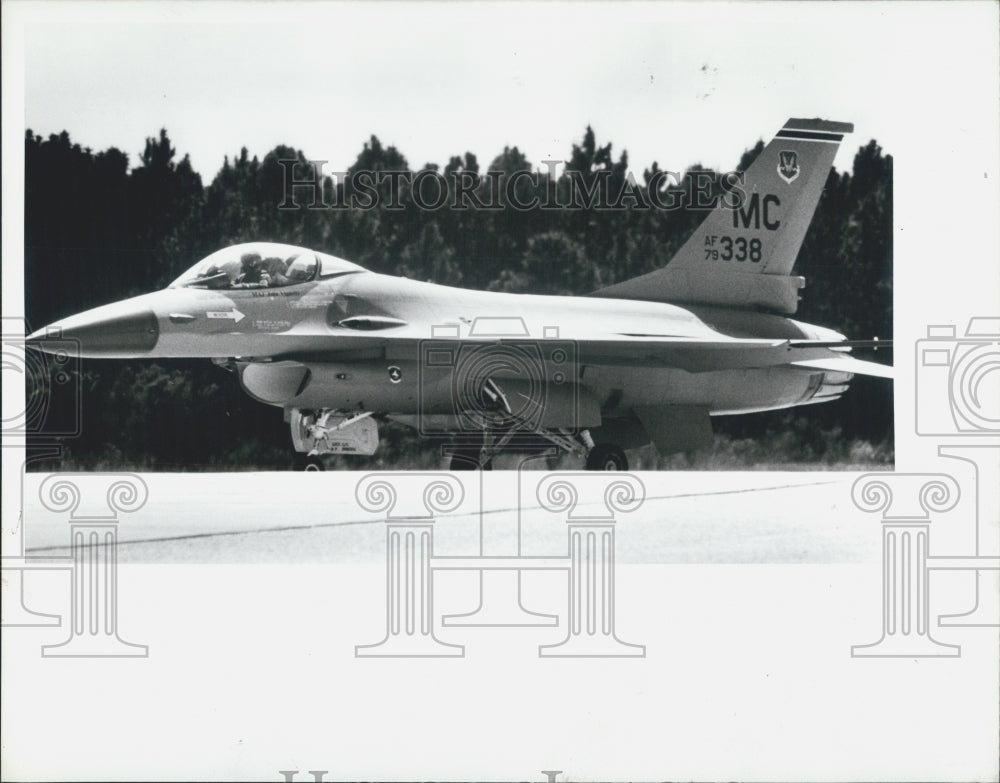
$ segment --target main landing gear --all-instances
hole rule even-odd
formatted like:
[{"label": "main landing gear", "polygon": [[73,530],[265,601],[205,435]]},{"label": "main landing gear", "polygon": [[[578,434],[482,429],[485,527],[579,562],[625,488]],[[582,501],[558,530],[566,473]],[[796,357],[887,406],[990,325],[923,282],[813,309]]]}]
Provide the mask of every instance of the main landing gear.
[{"label": "main landing gear", "polygon": [[[485,420],[481,434],[465,433],[451,446],[448,468],[455,471],[491,470],[494,459],[504,451],[542,453],[554,446],[561,451],[573,454],[583,462],[586,470],[628,471],[628,461],[622,447],[611,443],[595,443],[588,430],[536,429],[528,421],[517,420],[495,430]],[[288,413],[295,452],[295,470],[312,472],[325,470],[324,456],[334,454],[373,455],[378,447],[378,428],[370,412],[346,413],[331,410],[303,411],[294,408]]]},{"label": "main landing gear", "polygon": [[622,447],[609,443],[595,444],[589,430],[553,429],[538,428],[542,419],[538,417],[526,417],[513,410],[510,404],[512,397],[504,392],[501,383],[492,378],[484,378],[475,402],[473,420],[477,420],[482,429],[479,437],[470,432],[451,446],[449,470],[492,470],[492,460],[504,450],[543,453],[553,446],[564,452],[571,453],[583,461],[587,470],[628,470],[628,462]]},{"label": "main landing gear", "polygon": [[[606,443],[594,444],[587,429],[576,435],[563,431],[536,431],[530,434],[539,442],[535,445],[543,449],[547,446],[555,446],[566,452],[572,453],[583,459],[586,471],[628,471],[628,461],[623,449],[615,444]],[[450,452],[449,471],[492,470],[493,459],[505,450],[518,451],[518,444],[510,445],[515,432],[508,430],[494,435],[484,434],[483,445],[463,444],[454,446]]]},{"label": "main landing gear", "polygon": [[453,471],[483,470],[488,471],[492,470],[492,457],[488,459],[483,460],[483,449],[477,447],[475,448],[465,448],[459,449],[451,453],[448,470]]},{"label": "main landing gear", "polygon": [[628,471],[628,460],[623,450],[613,444],[601,443],[591,449],[586,458],[585,464],[586,470],[599,471]]}]

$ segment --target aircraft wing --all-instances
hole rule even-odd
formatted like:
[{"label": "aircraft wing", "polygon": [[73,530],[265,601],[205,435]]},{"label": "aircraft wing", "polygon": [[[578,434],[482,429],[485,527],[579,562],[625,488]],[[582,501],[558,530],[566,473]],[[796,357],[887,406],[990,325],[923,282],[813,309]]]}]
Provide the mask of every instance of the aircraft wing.
[{"label": "aircraft wing", "polygon": [[[828,342],[801,340],[792,341],[782,340],[738,339],[722,341],[640,337],[632,337],[626,340],[604,339],[584,339],[576,341],[581,361],[613,365],[638,363],[646,366],[671,367],[695,373],[735,369],[789,366],[893,378],[893,367],[854,358],[839,350],[832,350]],[[888,347],[888,343],[883,341],[882,346]]]},{"label": "aircraft wing", "polygon": [[[829,347],[832,343],[806,340],[740,339],[709,340],[701,338],[637,335],[589,335],[566,339],[552,339],[552,343],[571,344],[575,350],[577,363],[617,366],[635,365],[679,369],[695,373],[735,369],[794,366],[892,378],[892,367],[856,359]],[[383,332],[352,335],[351,349],[362,351],[379,348],[386,358],[412,359],[433,348],[435,343],[468,346],[476,345],[529,343],[543,347],[549,339],[468,337],[442,340],[418,339],[408,334],[389,335]],[[285,357],[321,361],[326,357],[312,354]],[[329,361],[340,357],[330,354]],[[891,345],[887,341],[880,344],[885,347]]]},{"label": "aircraft wing", "polygon": [[825,348],[813,349],[794,347],[787,341],[777,340],[741,339],[714,341],[685,338],[646,337],[630,336],[623,339],[585,338],[575,341],[581,363],[596,363],[610,365],[638,365],[682,369],[693,373],[746,368],[757,368],[790,364],[794,359],[827,358],[832,352]]}]

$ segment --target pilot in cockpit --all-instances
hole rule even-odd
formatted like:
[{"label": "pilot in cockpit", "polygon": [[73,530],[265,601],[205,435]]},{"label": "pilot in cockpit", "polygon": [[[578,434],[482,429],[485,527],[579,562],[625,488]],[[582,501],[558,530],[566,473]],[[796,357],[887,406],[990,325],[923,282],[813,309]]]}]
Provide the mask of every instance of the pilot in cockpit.
[{"label": "pilot in cockpit", "polygon": [[233,287],[252,288],[261,288],[268,287],[271,283],[270,275],[263,266],[261,254],[254,252],[241,255],[241,272]]},{"label": "pilot in cockpit", "polygon": [[272,256],[263,260],[261,265],[262,273],[268,275],[271,287],[288,285],[289,281],[285,274],[286,270],[286,262],[278,257]]}]

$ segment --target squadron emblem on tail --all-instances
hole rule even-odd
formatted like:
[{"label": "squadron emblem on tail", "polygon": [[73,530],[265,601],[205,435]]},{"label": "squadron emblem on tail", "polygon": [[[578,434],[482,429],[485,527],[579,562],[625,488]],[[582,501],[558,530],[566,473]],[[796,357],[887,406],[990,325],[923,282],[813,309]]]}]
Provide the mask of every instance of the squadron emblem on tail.
[{"label": "squadron emblem on tail", "polygon": [[779,164],[777,168],[778,175],[787,183],[790,184],[799,176],[800,170],[797,153],[795,151],[783,150],[779,152]]}]

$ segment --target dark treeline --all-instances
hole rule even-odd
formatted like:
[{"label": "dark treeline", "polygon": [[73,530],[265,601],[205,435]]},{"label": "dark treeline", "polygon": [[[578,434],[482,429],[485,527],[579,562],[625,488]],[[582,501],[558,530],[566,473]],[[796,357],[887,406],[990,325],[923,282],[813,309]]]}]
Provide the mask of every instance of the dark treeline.
[{"label": "dark treeline", "polygon": [[[286,198],[286,165],[297,180],[311,173],[305,153],[280,145],[260,160],[243,150],[225,163],[207,187],[185,156],[179,160],[165,130],[147,141],[137,167],[117,148],[96,152],[73,143],[66,132],[44,139],[28,130],[25,142],[25,314],[32,328],[100,304],[163,287],[198,260],[224,245],[259,240],[286,242],[334,253],[376,271],[471,288],[534,293],[581,294],[664,266],[704,215],[696,209],[649,209],[649,181],[663,181],[656,162],[644,170],[621,209],[601,209],[598,203],[568,209],[511,209],[502,188],[494,195],[502,209],[420,209],[405,179],[399,185],[395,210],[388,181],[378,185],[379,203],[373,209],[310,209],[310,187],[292,191],[301,208],[278,209]],[[235,377],[204,361],[88,361],[81,366],[82,433],[64,443],[65,465],[177,469],[194,466],[283,465],[289,461],[291,443],[279,410],[252,401],[238,387]],[[892,335],[892,160],[873,140],[856,152],[851,173],[831,172],[795,269],[808,280],[796,318],[836,329],[855,339]],[[831,461],[846,453],[844,444],[865,440],[892,458],[892,385],[856,377],[846,397],[838,402],[780,412],[714,419],[716,432],[732,438],[781,439],[792,460]],[[589,127],[553,182],[545,174],[517,179],[517,200],[567,204],[584,189],[602,182],[611,198],[629,188],[627,153],[614,157],[611,144],[599,145]],[[508,147],[483,170],[472,153],[452,157],[444,167],[425,163],[451,183],[488,171],[535,172],[538,168],[515,147]],[[371,137],[348,172],[416,171],[398,150]],[[385,426],[383,448],[368,464],[389,464],[422,448],[413,434]],[[323,180],[323,201],[342,204],[352,196],[350,184]],[[687,192],[703,168],[694,165],[660,202]],[[744,171],[764,146],[761,141],[744,153],[734,170]],[[475,191],[485,203],[491,200],[488,179]]]}]

